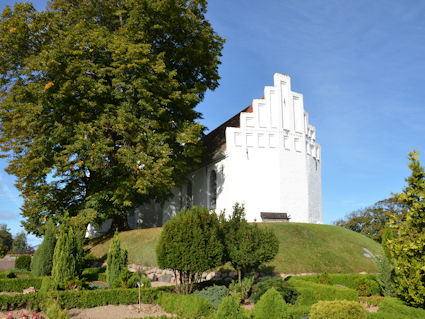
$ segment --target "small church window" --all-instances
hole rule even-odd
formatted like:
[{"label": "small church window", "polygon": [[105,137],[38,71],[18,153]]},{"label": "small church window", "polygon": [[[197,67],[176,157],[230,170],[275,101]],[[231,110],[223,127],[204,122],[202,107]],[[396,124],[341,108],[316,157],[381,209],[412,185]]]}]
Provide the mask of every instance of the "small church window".
[{"label": "small church window", "polygon": [[192,204],[192,183],[190,180],[187,185],[186,194],[186,207],[187,209],[191,208]]},{"label": "small church window", "polygon": [[214,210],[216,209],[217,191],[217,176],[215,171],[213,169],[210,174],[209,187],[209,196],[210,194],[209,208],[210,210]]}]

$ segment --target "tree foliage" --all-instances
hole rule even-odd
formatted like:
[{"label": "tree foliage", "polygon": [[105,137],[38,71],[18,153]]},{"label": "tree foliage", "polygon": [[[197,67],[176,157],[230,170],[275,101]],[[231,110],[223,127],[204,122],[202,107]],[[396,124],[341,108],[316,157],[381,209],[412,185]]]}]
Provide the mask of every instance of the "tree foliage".
[{"label": "tree foliage", "polygon": [[223,233],[227,259],[237,271],[240,285],[242,275],[257,270],[261,264],[272,260],[277,254],[279,247],[279,242],[272,230],[259,228],[256,224],[252,225],[247,222],[245,218],[244,207],[236,202],[233,208],[233,212],[231,218],[227,221],[223,221]]},{"label": "tree foliage", "polygon": [[381,242],[386,226],[390,220],[390,216],[402,214],[404,210],[403,204],[399,202],[393,197],[380,201],[379,201],[372,205],[355,211],[347,215],[344,219],[340,219],[334,222],[335,225],[343,227],[362,234],[379,242]]},{"label": "tree foliage", "polygon": [[10,233],[10,229],[8,229],[6,224],[1,224],[0,227],[0,256],[3,256],[12,249],[13,241],[12,234]]},{"label": "tree foliage", "polygon": [[12,250],[11,250],[13,253],[20,254],[28,252],[32,250],[32,249],[28,244],[26,234],[25,232],[21,232],[17,234],[13,240]]},{"label": "tree foliage", "polygon": [[128,259],[128,253],[126,249],[121,250],[120,241],[118,235],[118,231],[116,231],[110,246],[107,257],[107,271],[106,269],[107,282],[111,288],[115,282],[119,280],[120,276],[124,269],[127,269]]},{"label": "tree foliage", "polygon": [[66,215],[64,221],[60,228],[57,242],[55,248],[53,257],[52,276],[53,279],[57,285],[63,285],[67,280],[72,280],[82,274],[82,256],[83,252],[82,239],[82,232],[71,226],[69,219]]},{"label": "tree foliage", "polygon": [[51,217],[58,223],[67,210],[71,216],[79,216],[81,223],[100,222],[111,217],[125,222],[128,209],[151,199],[162,201],[168,196],[170,188],[182,182],[187,173],[201,157],[198,141],[204,128],[194,121],[201,116],[193,109],[203,98],[207,89],[215,89],[218,85],[218,67],[224,40],[217,35],[205,17],[207,2],[203,0],[108,0],[102,1],[52,0],[45,11],[36,11],[30,2],[16,3],[14,7],[6,6],[0,18],[0,143],[2,151],[10,157],[7,172],[17,177],[16,185],[25,201],[22,209],[27,231],[37,234],[45,219]]},{"label": "tree foliage", "polygon": [[404,301],[413,306],[425,308],[425,200],[425,172],[418,159],[419,153],[415,151],[409,154],[411,175],[406,179],[407,183],[402,192],[396,195],[398,202],[407,208],[405,213],[401,215],[393,215],[390,222],[394,237],[393,239],[388,239],[387,244],[394,264],[395,278],[397,293]]},{"label": "tree foliage", "polygon": [[45,231],[43,240],[41,244],[35,252],[32,260],[31,269],[33,276],[48,276],[51,274],[53,262],[53,257],[57,238],[56,237],[56,226],[50,218],[45,225]]},{"label": "tree foliage", "polygon": [[171,269],[177,274],[176,278],[180,278],[179,283],[179,289],[186,294],[191,292],[192,284],[199,279],[199,275],[205,271],[221,265],[223,261],[223,245],[219,235],[219,223],[217,215],[213,213],[210,214],[207,208],[199,208],[194,206],[190,209],[181,211],[172,219],[166,222],[162,230],[157,246],[157,262],[159,267],[166,269]]}]

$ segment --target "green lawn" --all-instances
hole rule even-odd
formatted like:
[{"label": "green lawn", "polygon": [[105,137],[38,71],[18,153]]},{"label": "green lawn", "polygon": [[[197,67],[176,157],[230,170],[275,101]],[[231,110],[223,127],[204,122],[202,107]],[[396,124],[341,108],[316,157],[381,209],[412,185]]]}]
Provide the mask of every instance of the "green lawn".
[{"label": "green lawn", "polygon": [[[269,265],[274,272],[285,273],[324,272],[330,273],[377,272],[374,262],[363,255],[364,247],[376,254],[382,251],[378,243],[362,235],[337,226],[296,223],[259,223],[260,227],[267,227],[273,229],[279,240],[280,244],[278,255]],[[160,234],[161,228],[154,228],[150,229],[139,229],[119,233],[122,247],[128,248],[130,262],[150,266],[156,266],[155,246]],[[106,255],[112,238],[96,240],[96,244],[92,243],[91,250],[96,257],[102,257]]]}]

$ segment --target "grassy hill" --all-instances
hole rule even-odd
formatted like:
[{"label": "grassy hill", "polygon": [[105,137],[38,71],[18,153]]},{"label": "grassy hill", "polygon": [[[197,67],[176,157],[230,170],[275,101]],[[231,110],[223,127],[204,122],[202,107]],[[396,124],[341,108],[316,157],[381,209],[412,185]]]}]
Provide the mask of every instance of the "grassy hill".
[{"label": "grassy hill", "polygon": [[[364,247],[374,253],[382,253],[380,245],[376,242],[358,233],[337,226],[295,223],[260,223],[260,227],[272,228],[279,240],[280,246],[278,254],[274,260],[267,265],[270,270],[281,273],[298,273],[321,272],[334,273],[371,272],[378,272],[373,260],[364,256]],[[155,248],[162,228],[152,228],[150,229],[140,229],[123,232],[119,234],[122,246],[128,249],[130,262],[150,266],[156,266],[156,259]],[[101,238],[93,241],[90,247],[92,254],[99,258],[106,256],[112,238]]]}]

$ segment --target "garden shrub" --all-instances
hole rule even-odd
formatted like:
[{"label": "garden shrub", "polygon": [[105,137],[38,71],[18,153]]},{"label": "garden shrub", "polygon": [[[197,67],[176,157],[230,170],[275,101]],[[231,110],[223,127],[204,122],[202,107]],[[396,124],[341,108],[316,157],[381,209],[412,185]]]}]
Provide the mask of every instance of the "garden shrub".
[{"label": "garden shrub", "polygon": [[17,278],[17,276],[15,272],[11,271],[9,271],[6,276],[6,278],[10,279]]},{"label": "garden shrub", "polygon": [[67,279],[80,276],[82,271],[82,255],[83,251],[82,242],[82,235],[81,231],[76,230],[71,226],[68,218],[66,218],[61,226],[58,239],[55,248],[53,258],[52,277],[59,286]]},{"label": "garden shrub", "polygon": [[43,278],[39,292],[42,293],[46,293],[57,289],[57,285],[54,280],[49,276],[47,276]]},{"label": "garden shrub", "polygon": [[286,312],[286,316],[283,318],[292,319],[298,319],[308,317],[309,314],[311,309],[311,305],[293,305],[289,304]]},{"label": "garden shrub", "polygon": [[315,275],[297,276],[292,278],[296,279],[300,279],[306,281],[313,282],[321,284],[334,285],[341,285],[352,289],[356,289],[356,280],[363,278],[366,278],[370,280],[377,280],[379,275],[369,274],[330,274],[324,273],[319,275]]},{"label": "garden shrub", "polygon": [[380,291],[380,288],[377,282],[366,278],[360,278],[355,281],[356,286],[356,290],[359,296],[364,296],[379,295]]},{"label": "garden shrub", "polygon": [[101,274],[105,275],[106,268],[104,267],[95,267],[93,268],[87,268],[83,269],[81,276],[83,278],[88,281],[103,281],[99,278]]},{"label": "garden shrub", "polygon": [[218,310],[216,316],[217,319],[244,319],[244,315],[243,311],[240,306],[240,302],[239,298],[232,296],[227,296],[222,299],[222,301],[220,305],[219,304]]},{"label": "garden shrub", "polygon": [[167,312],[173,313],[182,316],[186,318],[194,319],[199,318],[206,318],[214,312],[214,307],[209,301],[204,298],[200,297],[196,295],[185,295],[175,294],[163,293],[158,300],[158,304]]},{"label": "garden shrub", "polygon": [[305,281],[298,278],[292,277],[289,281],[297,292],[298,296],[296,301],[296,305],[312,305],[316,303],[321,300],[344,300],[359,301],[359,298],[355,290],[348,288],[318,284],[310,281]]},{"label": "garden shrub", "polygon": [[109,287],[110,286],[118,285],[114,282],[119,281],[121,273],[124,269],[127,269],[128,257],[128,253],[126,249],[122,250],[120,245],[120,241],[118,235],[118,231],[116,231],[109,249],[107,257],[107,263],[106,276]]},{"label": "garden shrub", "polygon": [[46,314],[49,319],[68,319],[69,317],[66,311],[60,307],[57,301],[52,298],[49,298],[43,301],[43,310]]},{"label": "garden shrub", "polygon": [[[31,275],[31,272],[26,270],[17,270],[16,269],[12,270],[0,271],[0,279],[3,279],[10,278],[8,277],[11,272],[17,276],[19,275],[23,275],[27,276]],[[15,276],[14,278],[16,278]]]},{"label": "garden shrub", "polygon": [[367,306],[374,306],[374,307],[378,306],[384,301],[384,297],[380,296],[368,296],[370,297],[361,296],[363,297],[359,297],[361,303],[366,305]]},{"label": "garden shrub", "polygon": [[53,222],[50,218],[45,225],[45,233],[43,241],[34,254],[31,264],[31,271],[34,276],[50,276],[53,264],[53,259],[54,251],[56,243],[56,227]]},{"label": "garden shrub", "polygon": [[277,276],[269,277],[263,277],[253,286],[251,295],[250,299],[255,303],[257,303],[261,297],[265,292],[271,288],[275,288],[282,296],[286,303],[291,304],[295,304],[297,297],[297,292],[288,282],[284,281],[281,277]]},{"label": "garden shrub", "polygon": [[262,295],[260,299],[255,306],[253,311],[254,319],[279,319],[283,318],[287,310],[287,306],[280,293],[274,288],[271,288]]},{"label": "garden shrub", "polygon": [[[121,272],[121,273],[118,279],[113,283],[113,287],[116,288],[136,288],[137,286],[138,279],[136,274],[131,272],[126,268],[124,268]],[[149,286],[144,288],[148,288],[150,287],[150,283],[149,281]]]},{"label": "garden shrub", "polygon": [[335,301],[320,301],[312,306],[309,318],[312,319],[366,319],[367,315],[366,311],[363,306],[359,303],[345,300],[337,300]]},{"label": "garden shrub", "polygon": [[179,275],[180,280],[178,284],[178,289],[187,294],[191,292],[193,285],[199,278],[201,273],[208,270],[221,265],[223,260],[224,249],[219,232],[219,221],[217,215],[209,212],[207,208],[199,208],[195,206],[187,210],[181,210],[175,217],[164,224],[156,249],[158,267],[165,269],[171,269]]},{"label": "garden shrub", "polygon": [[226,286],[222,286],[214,285],[213,286],[204,288],[204,289],[200,291],[196,291],[192,294],[205,298],[211,302],[215,309],[219,309],[218,308],[221,303],[223,298],[229,295],[229,290]]},{"label": "garden shrub", "polygon": [[18,257],[17,257],[15,261],[15,269],[24,270],[30,270],[31,266],[31,256],[27,255],[22,255]]},{"label": "garden shrub", "polygon": [[252,277],[246,277],[242,279],[240,285],[238,282],[233,280],[229,286],[230,291],[233,296],[237,296],[239,297],[241,301],[245,300],[249,297],[252,286],[253,286],[254,280]]},{"label": "garden shrub", "polygon": [[26,278],[22,278],[4,279],[0,279],[0,292],[21,292],[25,289],[30,288],[28,287],[33,287],[38,290],[39,289],[40,289],[43,278],[44,277],[28,277]]},{"label": "garden shrub", "polygon": [[28,308],[32,309],[36,311],[40,310],[39,304],[42,298],[40,294],[36,293],[31,293],[27,294],[7,295],[0,295],[0,310],[11,310],[23,308]]},{"label": "garden shrub", "polygon": [[421,319],[425,318],[425,310],[420,308],[409,307],[400,300],[396,298],[385,297],[381,303],[379,304],[379,308],[377,313],[372,314],[368,314],[368,317],[375,319]]},{"label": "garden shrub", "polygon": [[378,268],[379,272],[379,276],[377,281],[380,286],[381,290],[383,296],[388,296],[392,297],[396,296],[396,291],[395,284],[393,278],[394,271],[394,267],[386,255],[382,256],[378,255],[375,258],[375,262]]}]

